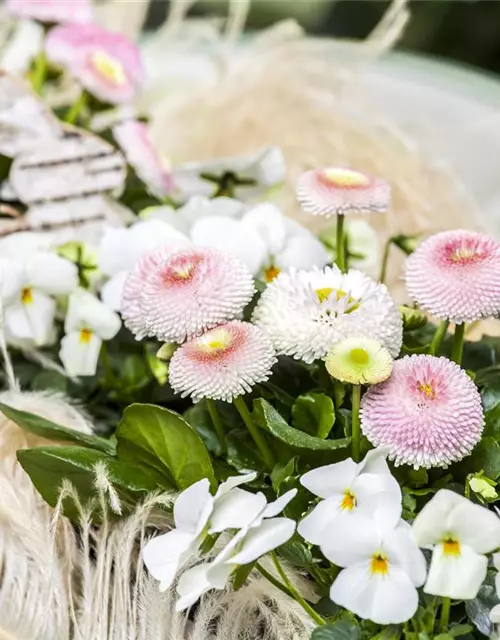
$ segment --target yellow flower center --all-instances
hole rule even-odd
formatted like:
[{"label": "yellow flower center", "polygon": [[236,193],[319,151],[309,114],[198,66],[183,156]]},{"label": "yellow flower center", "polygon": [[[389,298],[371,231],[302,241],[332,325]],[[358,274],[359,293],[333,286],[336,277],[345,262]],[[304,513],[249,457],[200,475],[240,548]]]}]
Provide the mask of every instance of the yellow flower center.
[{"label": "yellow flower center", "polygon": [[471,246],[462,246],[457,248],[451,253],[450,258],[452,262],[459,264],[473,262],[483,257],[483,253],[475,247]]},{"label": "yellow flower center", "polygon": [[452,537],[447,537],[442,541],[443,547],[443,552],[445,556],[449,556],[458,557],[461,553],[460,542]]},{"label": "yellow flower center", "polygon": [[84,344],[88,344],[91,340],[93,333],[90,329],[84,328],[80,330],[80,342]]},{"label": "yellow flower center", "polygon": [[210,353],[215,354],[226,350],[231,345],[231,334],[227,331],[223,329],[216,329],[198,339],[197,345],[200,350],[201,351],[208,354]]},{"label": "yellow flower center", "polygon": [[424,394],[427,399],[432,399],[433,401],[436,397],[436,391],[431,384],[422,382],[418,382],[418,390],[423,394]]},{"label": "yellow flower center", "polygon": [[320,302],[323,302],[328,299],[330,295],[333,291],[335,289],[331,288],[320,288],[315,290],[315,291]]},{"label": "yellow flower center", "polygon": [[342,290],[329,287],[314,289],[320,303],[322,303],[329,299],[332,293],[335,292],[335,297],[336,301],[340,301],[342,299],[347,297],[348,309],[347,307],[346,313],[350,313],[355,310],[359,308],[359,301],[356,300],[346,292]]},{"label": "yellow flower center", "polygon": [[371,559],[370,570],[372,574],[387,575],[388,571],[389,565],[387,558],[384,553],[375,553]]},{"label": "yellow flower center", "polygon": [[368,353],[365,349],[361,348],[355,348],[350,351],[350,358],[352,362],[356,365],[368,365],[370,358]]},{"label": "yellow flower center", "polygon": [[359,172],[346,169],[336,168],[328,168],[323,170],[323,174],[326,179],[333,184],[340,187],[356,187],[367,186],[371,180],[367,176]]},{"label": "yellow flower center", "polygon": [[351,511],[355,508],[356,504],[356,500],[354,495],[350,490],[346,490],[340,506],[341,510],[344,510]]},{"label": "yellow flower center", "polygon": [[106,51],[99,50],[92,54],[91,59],[96,70],[107,80],[118,85],[126,84],[127,78],[124,67],[119,61],[112,57]]},{"label": "yellow flower center", "polygon": [[274,266],[272,265],[266,269],[264,273],[264,281],[268,283],[272,281],[280,274],[281,270]]},{"label": "yellow flower center", "polygon": [[33,295],[32,290],[30,287],[26,287],[22,289],[21,294],[21,302],[26,305],[34,303],[33,302]]}]

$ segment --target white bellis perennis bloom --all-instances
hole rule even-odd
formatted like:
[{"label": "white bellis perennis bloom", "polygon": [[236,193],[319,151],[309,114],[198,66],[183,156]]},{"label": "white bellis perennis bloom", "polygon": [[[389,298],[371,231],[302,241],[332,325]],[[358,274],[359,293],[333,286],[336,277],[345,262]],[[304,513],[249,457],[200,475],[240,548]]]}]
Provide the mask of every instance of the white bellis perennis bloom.
[{"label": "white bellis perennis bloom", "polygon": [[408,525],[402,520],[398,526],[389,526],[384,522],[361,518],[357,521],[346,522],[342,530],[342,535],[330,534],[328,541],[322,549],[326,557],[337,566],[345,567],[336,578],[330,590],[330,597],[332,601],[361,617],[383,625],[404,623],[414,615],[418,607],[418,588],[424,583],[426,575],[426,565],[424,556],[412,539]]},{"label": "white bellis perennis bloom", "polygon": [[400,314],[385,285],[376,283],[359,271],[351,270],[344,275],[337,267],[326,267],[322,270],[298,271],[292,269],[287,273],[281,273],[264,291],[253,314],[253,320],[270,338],[278,354],[288,355],[309,363],[326,356],[331,345],[348,337],[369,337],[377,340],[388,350],[392,357],[398,356],[402,342],[402,322]]},{"label": "white bellis perennis bloom", "polygon": [[433,546],[433,553],[428,576],[424,589],[425,593],[462,600],[474,599],[486,575],[488,562],[485,554],[489,553],[500,546],[500,519],[492,512],[451,491],[442,489],[432,499],[417,516],[412,526],[413,537],[421,547]]},{"label": "white bellis perennis bloom", "polygon": [[317,468],[304,474],[300,480],[301,484],[314,494],[323,499],[299,524],[298,532],[308,542],[322,546],[346,522],[356,522],[361,517],[368,517],[395,526],[401,517],[401,490],[399,484],[391,474],[383,450],[374,450],[369,452],[361,463],[357,464],[351,459]]},{"label": "white bellis perennis bloom", "polygon": [[118,332],[121,326],[121,322],[119,316],[89,292],[79,289],[70,296],[68,310],[65,321],[65,335],[62,340],[59,355],[68,374],[72,376],[91,376],[95,374],[100,351],[103,340],[111,340]]},{"label": "white bellis perennis bloom", "polygon": [[215,250],[198,248],[179,251],[173,254],[169,248],[157,250],[141,257],[133,271],[127,276],[123,292],[122,313],[125,324],[138,339],[147,336],[154,336],[163,341],[180,343],[202,332],[237,316],[251,299],[254,292],[254,283],[251,275],[243,263],[235,257]]}]

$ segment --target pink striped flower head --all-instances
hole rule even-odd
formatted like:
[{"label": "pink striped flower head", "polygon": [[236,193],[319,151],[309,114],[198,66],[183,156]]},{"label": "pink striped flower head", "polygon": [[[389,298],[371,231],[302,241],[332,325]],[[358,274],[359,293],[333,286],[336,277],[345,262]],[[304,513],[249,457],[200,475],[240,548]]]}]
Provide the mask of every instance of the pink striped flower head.
[{"label": "pink striped flower head", "polygon": [[474,383],[464,370],[447,358],[424,355],[411,355],[394,362],[391,378],[382,383],[370,387],[363,397],[361,405],[361,428],[364,434],[374,446],[387,447],[390,457],[397,465],[408,464],[416,468],[444,467],[468,455],[480,439],[484,423],[484,416],[479,393]]},{"label": "pink striped flower head", "polygon": [[170,246],[144,255],[128,275],[124,286],[121,309],[125,324],[138,339],[147,336],[154,336],[165,342],[181,343],[206,330],[232,319],[242,312],[254,293],[253,278],[244,264],[236,257],[216,250],[201,248],[185,249],[172,253]]},{"label": "pink striped flower head", "polygon": [[102,101],[113,104],[129,102],[134,98],[145,77],[145,72],[138,47],[124,35],[110,31],[93,23],[91,24],[70,24],[57,26],[49,32],[46,41],[46,53],[49,60],[66,67],[85,89]]},{"label": "pink striped flower head", "polygon": [[270,340],[259,328],[250,323],[236,320],[216,327],[182,345],[174,354],[170,363],[169,380],[173,389],[184,397],[190,395],[195,402],[205,398],[228,401],[249,392],[254,384],[267,380],[270,376],[272,367],[276,361],[275,353]]},{"label": "pink striped flower head", "polygon": [[330,217],[338,214],[342,215],[361,214],[387,211],[390,201],[390,187],[386,181],[354,170],[342,168],[331,167],[308,171],[301,175],[297,184],[297,197],[304,211],[308,213]]},{"label": "pink striped flower head", "polygon": [[6,0],[5,5],[7,10],[11,13],[21,18],[25,18],[48,23],[66,23],[64,22],[79,23],[90,22],[92,19],[92,4],[91,0]]},{"label": "pink striped flower head", "polygon": [[463,230],[455,230],[440,233],[432,236],[422,243],[407,259],[405,271],[406,286],[410,297],[425,310],[440,319],[447,319],[456,323],[472,322],[500,314],[500,243],[481,233]]}]

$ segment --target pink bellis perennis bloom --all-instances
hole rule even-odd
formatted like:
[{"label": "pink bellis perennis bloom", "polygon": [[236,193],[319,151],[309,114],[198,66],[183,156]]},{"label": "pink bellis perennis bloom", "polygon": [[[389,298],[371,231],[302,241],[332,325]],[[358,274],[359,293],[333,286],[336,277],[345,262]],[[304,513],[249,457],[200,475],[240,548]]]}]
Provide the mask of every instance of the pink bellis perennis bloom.
[{"label": "pink bellis perennis bloom", "polygon": [[363,173],[349,169],[332,167],[308,171],[301,176],[297,184],[297,197],[304,211],[308,213],[330,217],[334,215],[364,214],[374,212],[383,212],[387,210],[390,202],[390,187],[385,180],[367,175]]},{"label": "pink bellis perennis bloom", "polygon": [[271,376],[271,369],[276,361],[274,349],[268,337],[256,326],[246,322],[234,321],[214,328],[182,345],[174,354],[170,363],[169,380],[173,390],[185,396],[190,395],[195,402],[205,398],[229,401],[250,391],[252,386],[257,383],[266,381]]},{"label": "pink bellis perennis bloom", "polygon": [[107,30],[95,24],[68,24],[56,27],[49,32],[46,42],[46,53],[49,60],[67,67],[84,88],[103,102],[114,104],[130,102],[135,96],[145,77],[145,72],[138,47],[122,34]]},{"label": "pink bellis perennis bloom", "polygon": [[458,323],[472,322],[500,314],[500,243],[483,234],[464,230],[456,230],[443,232],[432,236],[420,245],[406,261],[405,277],[409,296],[424,309],[438,318]]},{"label": "pink bellis perennis bloom", "polygon": [[48,23],[83,23],[92,21],[92,4],[91,0],[6,0],[5,5],[6,9],[12,14],[22,18],[30,19]]},{"label": "pink bellis perennis bloom", "polygon": [[389,451],[389,457],[397,464],[409,464],[417,468],[444,467],[468,455],[480,439],[484,423],[484,417],[480,396],[474,383],[462,368],[446,358],[423,355],[413,355],[394,362],[391,377],[380,384],[370,387],[363,397],[361,404],[361,429],[370,442],[376,446],[386,447]]},{"label": "pink bellis perennis bloom", "polygon": [[153,195],[162,198],[173,190],[173,179],[169,165],[156,148],[151,138],[147,124],[134,120],[128,120],[113,127],[113,134],[115,139],[129,163],[134,169],[137,174],[146,185]]},{"label": "pink bellis perennis bloom", "polygon": [[143,255],[134,268],[128,275],[124,285],[121,310],[125,324],[138,339],[147,336],[154,336],[163,341],[181,343],[202,332],[237,316],[251,299],[254,292],[254,284],[250,272],[238,258],[215,250],[198,248],[182,250],[172,254],[169,247],[166,251],[162,249]]}]

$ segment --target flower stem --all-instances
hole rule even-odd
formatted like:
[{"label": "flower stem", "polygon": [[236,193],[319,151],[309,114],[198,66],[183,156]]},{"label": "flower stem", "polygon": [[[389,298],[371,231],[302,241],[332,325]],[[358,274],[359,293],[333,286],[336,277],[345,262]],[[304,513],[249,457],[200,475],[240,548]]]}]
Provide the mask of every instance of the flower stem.
[{"label": "flower stem", "polygon": [[254,423],[243,398],[240,396],[233,400],[234,405],[238,411],[257,446],[268,469],[271,471],[275,464],[274,456],[264,436],[259,429]]},{"label": "flower stem", "polygon": [[269,572],[259,563],[256,563],[255,567],[268,581],[285,594],[294,599],[292,592]]},{"label": "flower stem", "polygon": [[275,553],[270,553],[271,557],[278,573],[293,597],[319,626],[325,625],[325,621],[306,601],[295,588],[291,583],[283,569]]},{"label": "flower stem", "polygon": [[379,280],[382,283],[384,283],[387,275],[387,271],[388,263],[390,248],[392,243],[391,239],[388,239],[385,244],[382,260],[381,266],[381,270]]},{"label": "flower stem", "polygon": [[437,354],[448,329],[449,324],[449,320],[443,320],[439,325],[434,335],[430,348],[430,354],[435,355]]},{"label": "flower stem", "polygon": [[361,438],[359,412],[360,411],[361,389],[361,385],[354,385],[352,389],[352,456],[355,462],[360,462],[360,442]]},{"label": "flower stem", "polygon": [[43,85],[46,77],[47,71],[47,59],[44,51],[41,51],[38,55],[35,60],[34,66],[31,78],[33,90],[40,95],[42,91]]},{"label": "flower stem", "polygon": [[227,449],[224,431],[218,410],[214,400],[207,398],[207,404],[208,410],[220,444],[223,453],[227,453]]},{"label": "flower stem", "polygon": [[78,119],[82,111],[85,107],[87,103],[87,93],[83,89],[80,96],[68,110],[62,119],[69,124],[74,124]]},{"label": "flower stem", "polygon": [[442,604],[440,618],[440,627],[443,632],[448,630],[450,614],[451,602],[450,598],[444,596]]},{"label": "flower stem", "polygon": [[455,362],[460,365],[462,364],[463,347],[465,328],[465,322],[460,324],[456,324],[454,334],[452,348],[451,360]]},{"label": "flower stem", "polygon": [[342,272],[346,272],[345,256],[344,233],[344,215],[338,213],[337,217],[336,238],[336,263],[339,268]]}]

